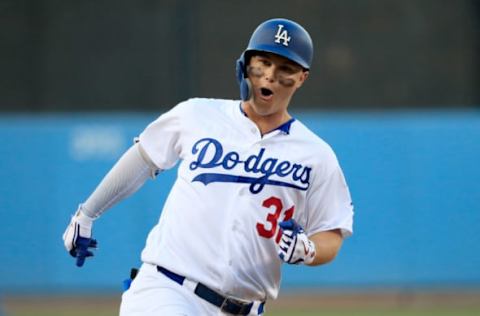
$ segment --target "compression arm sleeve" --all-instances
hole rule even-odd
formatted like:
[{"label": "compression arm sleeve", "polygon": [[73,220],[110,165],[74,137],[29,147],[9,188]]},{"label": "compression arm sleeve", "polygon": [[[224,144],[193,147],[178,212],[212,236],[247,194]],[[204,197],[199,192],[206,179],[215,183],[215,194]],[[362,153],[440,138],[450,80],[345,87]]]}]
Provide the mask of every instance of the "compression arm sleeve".
[{"label": "compression arm sleeve", "polygon": [[86,215],[91,218],[98,218],[104,212],[120,201],[130,196],[138,190],[146,181],[149,177],[154,178],[158,172],[158,169],[149,158],[138,142],[129,148],[108,173],[94,191],[84,203],[79,206],[80,210]]}]

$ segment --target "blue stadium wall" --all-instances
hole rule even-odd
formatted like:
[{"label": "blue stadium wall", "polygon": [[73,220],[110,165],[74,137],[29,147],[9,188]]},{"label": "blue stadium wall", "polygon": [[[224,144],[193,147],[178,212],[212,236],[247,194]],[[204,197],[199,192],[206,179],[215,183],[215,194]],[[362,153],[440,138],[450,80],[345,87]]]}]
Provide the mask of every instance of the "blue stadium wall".
[{"label": "blue stadium wall", "polygon": [[[346,241],[337,259],[327,266],[315,268],[292,266],[284,266],[283,288],[289,290],[304,287],[320,289],[411,288],[480,288],[480,184],[480,111],[435,111],[413,112],[397,111],[393,112],[346,113],[301,112],[294,115],[334,147],[346,175],[355,205],[355,235]],[[0,119],[0,135],[4,136],[0,149],[0,214],[1,218],[0,241],[0,293],[27,293],[110,292],[121,291],[121,284],[132,266],[139,266],[139,256],[149,230],[157,221],[164,201],[175,176],[175,170],[166,171],[154,181],[149,181],[137,194],[116,206],[95,223],[94,233],[100,244],[96,257],[79,270],[64,250],[61,235],[78,203],[84,200],[131,142],[157,114],[16,115],[3,115]]]}]

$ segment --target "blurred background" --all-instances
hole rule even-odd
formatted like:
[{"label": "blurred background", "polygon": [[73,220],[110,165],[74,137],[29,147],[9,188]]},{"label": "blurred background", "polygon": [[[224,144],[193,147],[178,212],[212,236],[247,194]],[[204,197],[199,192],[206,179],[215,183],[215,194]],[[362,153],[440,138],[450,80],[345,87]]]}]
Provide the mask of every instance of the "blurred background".
[{"label": "blurred background", "polygon": [[87,198],[99,181],[147,124],[179,102],[191,97],[239,98],[234,67],[256,25],[271,17],[286,17],[297,21],[310,32],[316,49],[310,78],[295,97],[290,111],[334,148],[346,175],[355,205],[354,233],[333,263],[319,268],[285,266],[281,297],[271,305],[272,315],[428,315],[480,315],[480,184],[480,0],[437,1],[389,0],[340,1],[328,0],[269,1],[153,0],[121,1],[0,0],[0,134],[4,140],[0,148],[0,218],[0,311],[12,315],[116,315],[123,282],[132,267],[140,265],[139,256],[150,228],[156,223],[176,170],[167,171],[154,181],[149,181],[142,190],[97,220],[94,233],[100,244],[96,257],[79,270],[64,250],[61,235],[78,204]]}]

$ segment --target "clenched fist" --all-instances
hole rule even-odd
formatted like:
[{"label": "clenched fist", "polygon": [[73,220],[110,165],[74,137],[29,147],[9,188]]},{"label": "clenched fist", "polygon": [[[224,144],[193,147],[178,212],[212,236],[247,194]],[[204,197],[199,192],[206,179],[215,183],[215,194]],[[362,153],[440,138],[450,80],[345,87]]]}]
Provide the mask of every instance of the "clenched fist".
[{"label": "clenched fist", "polygon": [[308,238],[303,229],[294,219],[290,219],[290,220],[279,223],[279,225],[283,232],[279,245],[278,254],[280,259],[285,262],[291,264],[302,264],[300,263],[308,264],[312,263],[316,254],[315,244]]}]

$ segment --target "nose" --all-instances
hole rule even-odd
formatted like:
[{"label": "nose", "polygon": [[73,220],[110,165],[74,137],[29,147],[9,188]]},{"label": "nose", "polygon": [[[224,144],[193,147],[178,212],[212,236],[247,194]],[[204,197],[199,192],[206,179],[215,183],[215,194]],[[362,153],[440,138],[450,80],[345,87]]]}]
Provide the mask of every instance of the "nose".
[{"label": "nose", "polygon": [[265,79],[269,82],[274,83],[276,79],[276,70],[274,65],[271,66],[264,70]]}]

